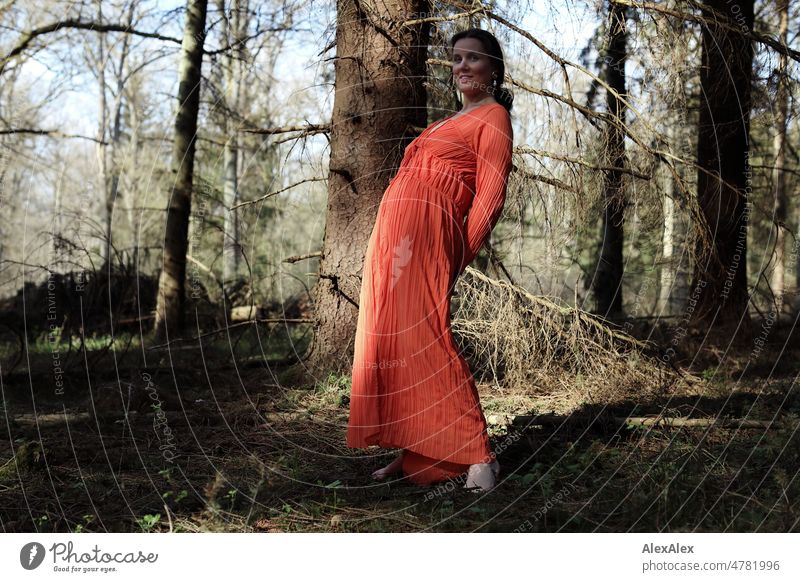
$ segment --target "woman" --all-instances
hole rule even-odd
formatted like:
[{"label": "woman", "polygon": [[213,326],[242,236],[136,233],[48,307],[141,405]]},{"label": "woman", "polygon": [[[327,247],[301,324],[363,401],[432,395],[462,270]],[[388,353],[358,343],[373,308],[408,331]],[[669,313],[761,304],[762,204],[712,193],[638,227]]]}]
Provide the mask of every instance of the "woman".
[{"label": "woman", "polygon": [[491,450],[477,390],[467,363],[458,351],[450,327],[450,300],[456,278],[474,258],[502,213],[511,159],[513,136],[509,116],[513,98],[502,86],[505,70],[502,51],[494,35],[481,29],[469,29],[451,37],[452,76],[464,99],[462,110],[429,127],[407,146],[400,168],[384,194],[366,252],[358,316],[347,439],[348,447],[363,448],[373,445],[404,450],[394,462],[372,474],[378,480],[401,471],[417,484],[429,484],[468,473],[465,488],[484,492],[495,486],[500,467]]}]

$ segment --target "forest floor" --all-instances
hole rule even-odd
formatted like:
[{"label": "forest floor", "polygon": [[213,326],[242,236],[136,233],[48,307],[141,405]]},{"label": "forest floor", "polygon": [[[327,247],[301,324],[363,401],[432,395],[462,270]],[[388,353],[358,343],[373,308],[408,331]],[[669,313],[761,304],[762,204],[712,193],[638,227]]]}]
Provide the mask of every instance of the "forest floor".
[{"label": "forest floor", "polygon": [[[135,339],[88,343],[86,352],[64,351],[54,360],[53,345],[33,345],[22,364],[3,378],[0,450],[0,525],[3,532],[205,531],[262,532],[679,532],[783,532],[800,530],[800,436],[800,395],[794,381],[800,367],[800,347],[776,332],[758,359],[743,366],[749,356],[709,350],[678,364],[704,379],[695,393],[660,401],[575,406],[573,420],[553,425],[491,425],[490,435],[501,466],[501,483],[490,493],[476,494],[463,490],[463,478],[424,488],[396,478],[378,484],[369,473],[392,460],[398,451],[348,449],[343,442],[348,415],[349,376],[310,381],[296,368],[264,365],[263,358],[245,359],[227,340],[153,351],[140,348]],[[537,415],[551,412],[552,397],[479,384],[486,417],[500,413]],[[729,417],[769,421],[767,428],[674,427],[636,428],[608,421],[611,417],[658,415],[698,418]]]}]

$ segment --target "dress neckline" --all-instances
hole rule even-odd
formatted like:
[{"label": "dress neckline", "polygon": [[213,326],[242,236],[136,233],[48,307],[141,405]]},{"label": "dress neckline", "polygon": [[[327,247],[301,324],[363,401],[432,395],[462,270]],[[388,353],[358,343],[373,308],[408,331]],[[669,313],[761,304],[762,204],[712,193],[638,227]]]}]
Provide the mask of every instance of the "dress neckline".
[{"label": "dress neckline", "polygon": [[461,117],[465,116],[474,111],[481,108],[493,105],[502,105],[496,101],[494,102],[486,103],[478,106],[472,109],[468,112],[460,115],[460,111],[450,115],[428,129],[428,134],[433,133],[437,129],[438,129],[448,121],[454,119],[456,116]]}]

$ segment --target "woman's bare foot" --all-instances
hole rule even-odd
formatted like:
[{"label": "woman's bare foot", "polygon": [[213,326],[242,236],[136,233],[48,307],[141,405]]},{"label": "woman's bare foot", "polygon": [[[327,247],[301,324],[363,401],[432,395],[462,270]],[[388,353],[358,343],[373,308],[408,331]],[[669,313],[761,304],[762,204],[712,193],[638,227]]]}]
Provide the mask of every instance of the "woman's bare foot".
[{"label": "woman's bare foot", "polygon": [[496,459],[489,463],[475,464],[471,465],[467,474],[467,479],[464,488],[476,493],[487,492],[494,488],[496,484],[500,468],[499,463]]},{"label": "woman's bare foot", "polygon": [[391,475],[399,472],[402,470],[403,458],[405,451],[402,451],[399,456],[388,465],[373,472],[372,476],[374,480],[382,480]]}]

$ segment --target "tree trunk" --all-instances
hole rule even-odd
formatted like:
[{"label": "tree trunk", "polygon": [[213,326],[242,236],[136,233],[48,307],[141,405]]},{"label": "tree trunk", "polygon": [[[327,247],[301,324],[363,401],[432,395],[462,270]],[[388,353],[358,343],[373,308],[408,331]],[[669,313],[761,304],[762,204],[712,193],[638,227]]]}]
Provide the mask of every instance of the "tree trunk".
[{"label": "tree trunk", "polygon": [[[137,270],[141,268],[139,264],[139,249],[141,233],[141,215],[136,211],[138,197],[135,178],[127,172],[123,177],[123,193],[128,206],[126,212],[129,230],[131,234],[131,241],[133,252],[131,259],[131,263]],[[126,101],[128,105],[127,109],[128,117],[127,122],[130,132],[130,142],[129,146],[130,156],[129,165],[134,168],[138,166],[140,143],[139,139],[140,127],[138,112],[138,105],[134,91],[124,87]]]},{"label": "tree trunk", "polygon": [[[776,240],[773,258],[774,266],[771,279],[771,287],[774,297],[776,313],[780,314],[783,309],[784,302],[785,276],[785,249],[787,208],[786,175],[784,170],[786,159],[786,141],[788,114],[788,79],[787,75],[788,57],[785,53],[780,53],[777,77],[775,135],[773,143],[773,150],[775,158],[773,174],[774,212],[774,220],[776,224]],[[789,0],[777,0],[780,20],[778,41],[784,46],[788,46]]]},{"label": "tree trunk", "polygon": [[[109,109],[107,95],[106,63],[112,52],[107,50],[105,33],[101,33],[98,38],[98,58],[95,64],[98,72],[99,108],[97,138],[98,176],[103,204],[104,218],[104,240],[101,246],[101,262],[104,269],[110,268],[113,258],[114,243],[113,218],[120,182],[120,168],[117,159],[121,134],[123,91],[126,73],[125,68],[128,57],[130,44],[130,35],[122,35],[119,63],[116,71],[116,94],[111,107]],[[127,14],[127,26],[133,29],[133,22],[137,1],[129,4]],[[102,3],[98,0],[98,22],[104,22]],[[109,135],[109,118],[113,119]]]},{"label": "tree trunk", "polygon": [[[98,38],[98,62],[97,60],[99,107],[97,137],[98,181],[103,206],[104,238],[101,242],[100,252],[101,262],[104,269],[111,259],[112,237],[111,225],[112,221],[112,209],[110,205],[108,170],[108,156],[106,139],[108,118],[108,111],[106,89],[106,78],[105,73],[106,65],[105,34],[100,34]],[[98,22],[103,23],[102,2],[97,0]]]},{"label": "tree trunk", "polygon": [[52,257],[50,268],[57,273],[62,273],[62,257],[63,243],[62,239],[63,235],[63,223],[62,219],[63,207],[63,194],[66,171],[66,160],[63,160],[54,192],[54,207],[52,233],[52,245],[51,249]]},{"label": "tree trunk", "polygon": [[706,223],[698,234],[692,292],[690,321],[693,326],[725,328],[745,324],[739,331],[740,339],[746,340],[752,332],[748,309],[748,294],[746,269],[747,227],[749,216],[749,129],[753,48],[751,41],[742,34],[742,30],[752,31],[754,18],[754,0],[744,0],[736,4],[735,17],[727,0],[705,0],[703,9],[702,54],[700,112],[698,132],[698,201]]},{"label": "tree trunk", "polygon": [[[625,201],[622,173],[618,171],[607,171],[604,178],[605,200],[599,258],[592,284],[596,312],[612,319],[622,314],[622,298],[623,254],[624,233],[623,228]],[[624,97],[626,93],[625,65],[627,58],[627,32],[626,28],[627,6],[609,3],[607,25],[608,43],[605,62],[605,79],[609,86]],[[611,167],[622,168],[625,163],[624,133],[618,124],[624,124],[626,108],[617,95],[607,91],[607,109],[617,124],[607,124],[604,153]]]},{"label": "tree trunk", "polygon": [[[124,97],[124,84],[127,73],[126,68],[128,58],[131,36],[126,34],[122,37],[119,62],[116,71],[116,93],[113,105],[113,123],[111,130],[109,153],[111,170],[107,204],[106,204],[108,216],[107,229],[107,234],[109,257],[114,250],[112,235],[113,231],[113,217],[119,192],[119,186],[121,178],[121,170],[118,158],[122,131],[122,109]],[[135,10],[137,4],[134,0],[128,7],[127,25],[132,28]]]},{"label": "tree trunk", "polygon": [[195,142],[199,109],[201,73],[207,4],[207,0],[188,0],[179,73],[178,108],[175,125],[175,136],[173,148],[173,171],[176,175],[168,206],[162,268],[159,279],[154,335],[157,341],[169,340],[169,334],[178,335],[183,331],[186,273],[186,257],[188,245],[188,234],[192,195]]},{"label": "tree trunk", "polygon": [[[240,252],[237,213],[230,209],[236,204],[238,197],[238,153],[239,149],[238,124],[230,113],[240,113],[242,73],[241,66],[244,55],[247,21],[247,1],[232,0],[230,14],[225,18],[226,30],[224,37],[227,44],[236,47],[225,55],[225,103],[228,113],[225,113],[225,143],[223,155],[224,174],[223,257],[223,284],[229,284],[238,277],[240,262]],[[224,15],[224,0],[219,0],[218,4]]]},{"label": "tree trunk", "polygon": [[[659,306],[662,314],[667,315],[678,314],[684,307],[688,298],[688,283],[691,275],[688,263],[688,253],[683,252],[686,247],[688,231],[684,200],[678,181],[666,165],[662,164],[660,169],[663,177],[665,195],[663,204],[664,226],[662,237],[662,254],[660,266]],[[669,138],[668,149],[684,160],[689,158],[680,145],[684,143],[684,138],[675,128],[677,121],[668,121],[670,124],[667,130]],[[685,179],[683,165],[679,164],[675,168],[681,180]]]},{"label": "tree trunk", "polygon": [[[319,280],[313,291],[317,326],[306,364],[315,373],[325,370],[342,372],[350,370],[365,252],[383,193],[399,165],[405,146],[415,137],[410,125],[425,126],[427,121],[425,87],[421,84],[425,78],[429,23],[402,28],[397,25],[409,14],[430,12],[428,0],[410,0],[375,4],[367,15],[355,0],[338,0],[335,73],[336,85],[330,135],[330,153],[327,214]],[[374,22],[382,22],[381,29]]]}]

